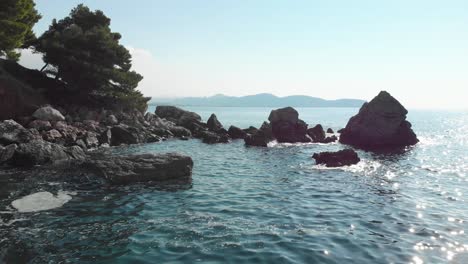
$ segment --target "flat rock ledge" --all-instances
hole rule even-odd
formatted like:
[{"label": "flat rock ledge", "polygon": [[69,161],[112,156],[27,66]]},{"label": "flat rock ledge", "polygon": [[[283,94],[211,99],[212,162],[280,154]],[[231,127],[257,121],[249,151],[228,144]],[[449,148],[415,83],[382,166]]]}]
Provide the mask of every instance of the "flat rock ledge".
[{"label": "flat rock ledge", "polygon": [[174,180],[186,180],[191,178],[193,165],[193,161],[191,157],[175,153],[167,153],[165,154],[145,154],[122,156],[105,155],[101,154],[95,155],[85,161],[83,165],[97,175],[105,179],[112,184],[127,184],[141,182],[158,182]]},{"label": "flat rock ledge", "polygon": [[325,164],[327,168],[328,167],[339,167],[353,165],[359,163],[360,159],[355,151],[351,149],[345,149],[340,151],[334,152],[328,152],[314,153],[312,157],[315,159],[317,164]]}]

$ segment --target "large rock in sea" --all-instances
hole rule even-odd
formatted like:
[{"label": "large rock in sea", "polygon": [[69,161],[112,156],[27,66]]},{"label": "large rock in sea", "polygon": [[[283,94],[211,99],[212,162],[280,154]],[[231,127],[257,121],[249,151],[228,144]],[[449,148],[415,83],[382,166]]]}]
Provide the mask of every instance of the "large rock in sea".
[{"label": "large rock in sea", "polygon": [[307,134],[309,135],[313,142],[317,143],[322,142],[325,140],[326,136],[325,132],[322,126],[322,125],[319,124],[314,127],[307,130]]},{"label": "large rock in sea", "polygon": [[120,124],[120,125],[112,127],[111,130],[111,145],[114,146],[118,146],[122,144],[135,144],[139,143],[139,140],[138,135],[132,132],[130,127],[122,124]]},{"label": "large rock in sea", "polygon": [[13,120],[5,120],[0,122],[0,145],[2,144],[6,145],[14,143],[24,143],[29,141],[33,139],[34,137],[27,129]]},{"label": "large rock in sea", "polygon": [[223,130],[223,126],[219,120],[218,120],[216,115],[213,112],[209,118],[207,122],[207,126],[209,130],[216,132]]},{"label": "large rock in sea", "polygon": [[379,95],[369,102],[364,104],[360,109],[359,113],[350,119],[345,129],[341,132],[340,141],[341,143],[350,145],[367,150],[381,150],[399,148],[407,146],[414,145],[419,141],[411,128],[411,124],[405,119],[408,112],[398,101],[387,92],[381,91]]},{"label": "large rock in sea", "polygon": [[315,159],[317,164],[325,164],[327,168],[328,167],[336,167],[347,166],[351,165],[356,164],[360,161],[360,159],[355,151],[351,149],[346,149],[341,151],[333,152],[328,152],[314,153],[312,157]]},{"label": "large rock in sea", "polygon": [[230,126],[228,130],[228,132],[229,136],[233,139],[245,139],[247,137],[247,133],[243,130],[235,126]]},{"label": "large rock in sea", "polygon": [[267,147],[267,146],[269,142],[274,140],[271,124],[267,123],[269,122],[264,122],[259,130],[252,134],[249,134],[244,140],[246,145],[248,146],[252,146]]},{"label": "large rock in sea", "polygon": [[65,118],[59,111],[55,109],[50,106],[48,106],[40,108],[33,113],[33,117],[39,120],[46,121],[63,121],[66,119]]},{"label": "large rock in sea", "polygon": [[98,175],[104,178],[114,184],[125,184],[137,182],[156,182],[172,180],[185,180],[190,178],[192,173],[193,162],[190,157],[175,153],[168,153],[160,155],[147,154],[124,156],[103,155],[91,158],[86,161],[84,165],[90,168]]},{"label": "large rock in sea", "polygon": [[187,111],[177,107],[173,106],[157,106],[155,112],[157,116],[161,117],[173,122],[178,125],[187,128],[193,132],[197,127],[197,126],[201,121],[201,117],[197,114],[193,112]]},{"label": "large rock in sea", "polygon": [[303,121],[298,118],[299,116],[298,112],[292,107],[287,107],[279,109],[272,110],[268,119],[271,123],[273,135],[277,140],[279,142],[295,143],[298,142],[309,142],[311,141],[307,134],[307,129],[308,125]]}]

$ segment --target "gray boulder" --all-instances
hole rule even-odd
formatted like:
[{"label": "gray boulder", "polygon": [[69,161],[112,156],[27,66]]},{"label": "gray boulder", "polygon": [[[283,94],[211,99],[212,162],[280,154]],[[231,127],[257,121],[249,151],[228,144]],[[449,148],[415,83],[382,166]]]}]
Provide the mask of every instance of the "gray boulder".
[{"label": "gray boulder", "polygon": [[111,144],[113,146],[118,146],[122,144],[135,144],[139,143],[139,139],[138,136],[131,132],[131,128],[122,124],[121,125],[115,126],[111,128],[111,135],[112,133]]},{"label": "gray boulder", "polygon": [[12,120],[5,120],[0,122],[0,144],[9,145],[7,144],[18,143],[23,143],[33,139],[34,138],[32,134],[25,128],[16,122]]},{"label": "gray boulder", "polygon": [[61,161],[73,159],[76,157],[84,157],[84,152],[75,148],[73,149],[69,149],[65,147],[45,141],[41,140],[32,140],[31,142],[25,143],[19,145],[10,161],[10,163],[16,166],[21,167],[27,167],[37,165],[49,164],[54,163]]},{"label": "gray boulder", "polygon": [[380,150],[398,148],[417,144],[418,140],[415,134],[411,128],[411,124],[406,120],[407,110],[393,97],[388,93],[382,90],[379,95],[369,102],[364,104],[359,111],[359,113],[350,119],[347,125],[340,135],[340,143],[351,145],[359,148],[371,150]]},{"label": "gray boulder", "polygon": [[229,136],[233,139],[244,139],[246,138],[248,134],[243,130],[239,128],[234,126],[230,126],[228,130],[228,132]]},{"label": "gray boulder", "polygon": [[48,121],[63,121],[66,119],[65,118],[59,111],[55,109],[50,106],[48,106],[40,108],[33,113],[33,117],[39,120]]},{"label": "gray boulder", "polygon": [[158,182],[172,180],[186,180],[191,178],[193,162],[190,157],[175,153],[167,153],[158,155],[150,154],[146,154],[127,156],[122,156],[102,155],[88,159],[84,165],[92,169],[97,174],[114,184],[125,184],[139,182]]},{"label": "gray boulder", "polygon": [[360,159],[355,151],[351,149],[340,150],[342,151],[332,152],[327,152],[315,153],[313,154],[313,158],[315,159],[317,164],[325,164],[327,168],[328,167],[336,167],[347,166],[351,165],[356,164],[360,161]]},{"label": "gray boulder", "polygon": [[15,144],[11,144],[5,147],[1,146],[0,147],[0,164],[7,162],[12,158],[17,148],[17,145]]},{"label": "gray boulder", "polygon": [[248,146],[252,146],[267,147],[267,144],[274,139],[271,125],[267,122],[264,122],[259,130],[253,134],[247,136],[244,140],[246,145]]},{"label": "gray boulder", "polygon": [[39,131],[50,130],[52,127],[51,123],[49,121],[39,120],[34,120],[30,122],[27,127],[30,128],[34,128],[38,130]]},{"label": "gray boulder", "polygon": [[323,142],[325,139],[326,135],[322,125],[319,124],[314,127],[307,130],[307,133],[312,140],[313,142],[318,143]]}]

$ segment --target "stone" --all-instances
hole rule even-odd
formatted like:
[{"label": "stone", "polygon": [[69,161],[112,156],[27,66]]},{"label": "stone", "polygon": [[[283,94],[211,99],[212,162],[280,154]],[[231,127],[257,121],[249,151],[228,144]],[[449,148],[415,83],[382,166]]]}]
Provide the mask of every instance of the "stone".
[{"label": "stone", "polygon": [[110,115],[105,119],[105,123],[108,125],[117,125],[119,122],[116,116],[114,115]]},{"label": "stone", "polygon": [[6,147],[0,146],[0,164],[7,162],[12,158],[17,148],[17,145],[15,144],[12,144],[8,145]]},{"label": "stone", "polygon": [[110,145],[111,143],[112,134],[111,129],[107,129],[107,130],[100,134],[98,138],[99,144],[101,145],[106,144]]},{"label": "stone", "polygon": [[28,167],[36,165],[50,164],[65,160],[74,159],[74,157],[67,153],[67,148],[62,146],[45,141],[41,140],[32,140],[31,142],[25,143],[19,145],[10,161],[10,163],[16,166],[21,167]]},{"label": "stone", "polygon": [[111,128],[112,137],[111,142],[111,146],[118,146],[122,144],[135,144],[139,143],[139,139],[138,136],[131,132],[129,127],[122,124],[121,125],[115,126]]},{"label": "stone", "polygon": [[273,110],[272,110],[268,119],[272,127],[273,136],[281,143],[287,142],[288,143],[294,143],[301,142],[303,143],[312,141],[307,135],[307,131],[308,125],[303,121],[298,118],[299,117],[298,113],[293,107],[289,107]]},{"label": "stone", "polygon": [[217,118],[217,117],[213,112],[209,118],[207,122],[207,126],[209,130],[216,132],[217,132],[223,129],[223,126]]},{"label": "stone", "polygon": [[326,136],[325,132],[322,126],[322,125],[319,124],[314,127],[307,130],[307,133],[314,143],[319,143],[324,141]]},{"label": "stone", "polygon": [[126,156],[100,155],[87,160],[85,166],[89,167],[97,174],[113,184],[126,184],[140,182],[159,182],[171,180],[186,180],[191,178],[193,162],[190,157],[175,153],[157,154],[146,154]]},{"label": "stone", "polygon": [[245,145],[250,146],[252,146],[267,147],[268,143],[274,139],[271,126],[268,122],[264,122],[261,127],[258,131],[251,135],[249,135],[244,139],[245,143]]},{"label": "stone", "polygon": [[332,152],[327,152],[315,153],[313,154],[313,158],[315,159],[317,164],[325,164],[327,168],[328,167],[336,167],[347,166],[351,165],[356,164],[360,161],[360,159],[355,151],[351,149],[340,150],[342,151]]},{"label": "stone", "polygon": [[334,133],[333,129],[329,128],[327,129],[327,133],[332,134]]},{"label": "stone", "polygon": [[417,144],[419,141],[416,135],[411,128],[411,124],[405,119],[408,112],[398,101],[387,92],[383,91],[372,100],[361,107],[358,114],[351,118],[345,128],[342,132],[340,138],[341,143],[368,150],[383,150],[399,148]]},{"label": "stone", "polygon": [[35,137],[25,128],[13,120],[5,120],[0,122],[0,144],[9,145],[7,144],[18,143],[22,143],[27,142]]},{"label": "stone", "polygon": [[327,137],[321,142],[319,143],[324,143],[326,144],[336,142],[338,139],[338,137],[334,135],[333,135],[329,137]]},{"label": "stone", "polygon": [[49,121],[39,120],[34,120],[30,122],[27,127],[30,128],[34,128],[38,130],[39,131],[50,130],[52,127],[51,123]]},{"label": "stone", "polygon": [[188,138],[192,136],[192,133],[187,129],[181,126],[171,126],[169,129],[169,131],[176,137],[180,137],[178,138],[184,137]]},{"label": "stone", "polygon": [[233,139],[244,139],[246,138],[248,134],[243,130],[239,128],[234,126],[230,126],[228,130],[228,132],[229,136]]},{"label": "stone", "polygon": [[33,113],[33,117],[39,120],[48,121],[63,121],[66,119],[65,118],[59,111],[55,109],[50,106],[48,106],[40,108]]},{"label": "stone", "polygon": [[222,143],[227,143],[229,142],[229,138],[228,136],[224,134],[220,134],[210,131],[202,131],[197,134],[198,139],[199,138],[201,138],[203,143],[211,144]]},{"label": "stone", "polygon": [[99,146],[99,141],[97,137],[97,134],[93,132],[89,131],[88,131],[85,136],[84,139],[85,145],[86,143],[87,148],[95,148]]},{"label": "stone", "polygon": [[251,126],[249,128],[243,129],[243,131],[250,135],[256,134],[255,133],[259,130],[255,127]]},{"label": "stone", "polygon": [[55,142],[60,139],[62,138],[62,134],[57,130],[55,129],[51,129],[53,130],[46,131],[42,134],[42,138],[47,141],[51,142]]}]

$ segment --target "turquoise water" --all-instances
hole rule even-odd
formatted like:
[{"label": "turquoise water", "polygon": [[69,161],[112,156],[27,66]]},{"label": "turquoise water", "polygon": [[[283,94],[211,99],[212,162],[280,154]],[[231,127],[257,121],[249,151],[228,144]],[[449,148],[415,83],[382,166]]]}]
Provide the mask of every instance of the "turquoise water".
[{"label": "turquoise water", "polygon": [[[44,189],[51,185],[72,193],[73,199],[60,208],[36,213],[13,213],[8,217],[2,217],[0,246],[4,248],[15,242],[25,258],[35,263],[243,263],[468,263],[468,209],[467,205],[468,185],[468,112],[410,111],[409,118],[421,142],[406,153],[380,155],[359,151],[362,161],[359,165],[338,169],[329,169],[315,165],[311,157],[314,152],[345,148],[339,144],[273,144],[268,148],[245,147],[240,140],[230,144],[206,145],[197,140],[183,141],[170,140],[166,142],[127,147],[115,151],[123,153],[153,153],[176,151],[191,155],[194,161],[193,182],[182,185],[154,186],[140,185],[91,190],[82,187],[60,183],[44,183]],[[251,125],[259,126],[268,116],[270,108],[187,108],[200,114],[205,120],[212,113],[216,113],[221,122],[245,127]],[[300,117],[313,126],[320,122],[324,127],[341,128],[358,109],[329,109],[299,108]],[[1,204],[6,206],[12,200],[3,196]]]}]

